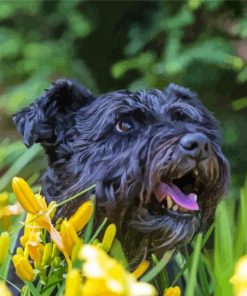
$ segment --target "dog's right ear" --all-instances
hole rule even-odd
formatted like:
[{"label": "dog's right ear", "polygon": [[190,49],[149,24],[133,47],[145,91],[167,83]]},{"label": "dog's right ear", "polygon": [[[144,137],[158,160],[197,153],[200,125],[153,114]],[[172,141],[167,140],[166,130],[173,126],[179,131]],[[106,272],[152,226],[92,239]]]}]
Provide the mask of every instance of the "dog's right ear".
[{"label": "dog's right ear", "polygon": [[13,120],[19,133],[23,136],[23,140],[26,146],[29,147],[36,143],[51,143],[56,140],[56,126],[58,122],[62,122],[64,120],[65,116],[77,110],[83,106],[91,102],[94,98],[92,94],[84,87],[71,80],[60,79],[52,83],[51,87],[44,92],[41,97],[40,97],[29,106],[14,115]]},{"label": "dog's right ear", "polygon": [[171,98],[177,99],[181,99],[190,100],[197,99],[197,94],[189,89],[178,85],[174,83],[172,83],[168,85],[168,86],[164,91],[166,98],[173,99]]}]

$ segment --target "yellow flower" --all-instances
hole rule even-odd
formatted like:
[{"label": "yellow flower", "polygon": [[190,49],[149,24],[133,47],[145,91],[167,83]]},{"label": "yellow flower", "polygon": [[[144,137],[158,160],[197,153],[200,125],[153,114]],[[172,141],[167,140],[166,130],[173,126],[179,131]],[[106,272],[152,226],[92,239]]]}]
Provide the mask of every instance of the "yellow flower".
[{"label": "yellow flower", "polygon": [[149,284],[145,283],[141,283],[137,282],[134,276],[126,271],[122,265],[114,259],[109,257],[101,248],[90,245],[84,245],[81,249],[79,253],[79,258],[85,261],[82,268],[82,274],[86,279],[83,285],[83,296],[109,295],[132,296],[150,296],[157,295],[154,287]]},{"label": "yellow flower", "polygon": [[44,249],[44,245],[41,242],[40,236],[40,232],[31,232],[26,243],[24,253],[26,252],[28,257],[28,254],[36,264],[40,265]]},{"label": "yellow flower", "polygon": [[81,238],[74,246],[72,250],[71,257],[71,259],[73,262],[78,259],[78,254],[83,244],[83,240]]},{"label": "yellow flower", "polygon": [[41,227],[36,224],[35,223],[35,215],[33,215],[29,213],[27,213],[24,225],[25,225],[24,229],[24,233],[22,237],[21,235],[20,242],[21,244],[24,248],[29,238],[29,237],[31,234],[32,233],[37,232],[39,236],[40,235],[40,231]]},{"label": "yellow flower", "polygon": [[82,281],[81,276],[79,270],[75,269],[73,269],[67,274],[65,288],[65,292],[64,296],[80,296],[82,291]]},{"label": "yellow flower", "polygon": [[165,290],[164,295],[165,296],[180,296],[181,294],[181,289],[177,286],[173,287],[169,287],[169,288]]},{"label": "yellow flower", "polygon": [[7,205],[1,208],[0,209],[0,219],[6,217],[10,216],[19,215],[23,211],[19,203],[14,203],[16,204]]},{"label": "yellow flower", "polygon": [[12,180],[12,188],[15,194],[17,199],[20,203],[23,208],[28,212],[32,214],[38,214],[42,208],[41,208],[30,187],[24,179],[16,177],[15,176]]},{"label": "yellow flower", "polygon": [[48,206],[48,210],[50,218],[53,219],[54,216],[57,208],[57,203],[55,201],[51,201]]},{"label": "yellow flower", "polygon": [[52,256],[52,249],[53,247],[51,243],[46,243],[48,244],[45,244],[42,257],[41,262],[41,266],[43,267],[47,264],[48,264]]},{"label": "yellow flower", "polygon": [[34,277],[34,271],[31,265],[26,257],[20,254],[15,254],[12,259],[16,272],[17,276],[24,281],[32,281]]},{"label": "yellow flower", "polygon": [[109,250],[110,250],[116,234],[116,228],[115,224],[110,224],[107,228],[105,232],[103,237],[102,244],[103,249],[107,252],[109,252]]},{"label": "yellow flower", "polygon": [[19,203],[18,202],[14,204],[8,204],[8,194],[6,193],[1,193],[0,196],[0,216],[1,228],[6,229],[8,229],[11,225],[11,217],[14,216],[18,215],[23,211]]},{"label": "yellow flower", "polygon": [[0,281],[0,295],[5,296],[12,296],[12,295],[11,291],[10,291],[5,283],[6,282]]},{"label": "yellow flower", "polygon": [[238,260],[235,268],[235,272],[233,276],[230,280],[230,281],[234,286],[235,292],[235,296],[243,296],[247,295],[247,255],[245,255]]},{"label": "yellow flower", "polygon": [[8,232],[2,232],[0,236],[0,264],[2,264],[6,258],[8,254],[8,251],[10,243],[10,238]]},{"label": "yellow flower", "polygon": [[8,194],[5,192],[4,192],[0,194],[0,207],[2,207],[8,204]]},{"label": "yellow flower", "polygon": [[132,273],[135,277],[136,278],[138,279],[140,277],[146,272],[150,264],[149,261],[145,260],[143,260]]},{"label": "yellow flower", "polygon": [[[70,261],[62,240],[61,236],[52,224],[50,215],[52,216],[54,213],[54,208],[56,207],[53,202],[52,206],[48,207],[44,198],[39,194],[34,195],[30,187],[25,180],[21,178],[15,177],[12,181],[12,185],[14,193],[15,193],[18,200],[24,209],[33,216],[29,216],[29,222],[33,222],[32,225],[33,228],[38,227],[36,226],[46,229],[49,233],[51,238],[56,244],[60,250],[64,255],[70,267]],[[22,244],[24,244],[24,241],[29,239],[24,235]],[[26,235],[28,236],[30,232],[28,229]]]},{"label": "yellow flower", "polygon": [[79,240],[79,238],[72,224],[65,219],[62,223],[60,232],[63,242],[65,248],[68,254],[71,255],[72,253],[73,248]]},{"label": "yellow flower", "polygon": [[86,201],[81,205],[75,213],[74,216],[73,214],[69,220],[69,221],[77,232],[81,231],[88,222],[92,215],[93,211],[93,203],[90,201]]}]

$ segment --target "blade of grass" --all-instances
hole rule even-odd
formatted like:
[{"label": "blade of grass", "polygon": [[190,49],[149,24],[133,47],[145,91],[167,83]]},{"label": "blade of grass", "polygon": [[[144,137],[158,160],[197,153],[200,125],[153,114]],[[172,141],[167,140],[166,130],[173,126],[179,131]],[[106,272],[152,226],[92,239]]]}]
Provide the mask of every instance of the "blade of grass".
[{"label": "blade of grass", "polygon": [[[187,260],[185,264],[181,267],[180,265],[180,270],[176,275],[171,285],[172,286],[174,286],[180,278],[184,273],[188,267],[191,260],[193,253]],[[215,225],[215,223],[212,223],[208,230],[207,231],[203,239],[202,245],[202,249],[204,246],[207,242],[214,229]]]},{"label": "blade of grass", "polygon": [[145,282],[149,282],[155,278],[163,269],[166,265],[172,256],[174,251],[171,251],[164,254],[164,255],[157,265],[154,267],[141,278],[140,281]]},{"label": "blade of grass", "polygon": [[15,162],[5,173],[1,178],[0,181],[0,190],[2,190],[10,183],[11,179],[19,173],[41,150],[41,147],[37,145],[34,145],[33,147],[25,151]]},{"label": "blade of grass", "polygon": [[200,262],[198,270],[200,271],[198,273],[201,285],[200,286],[202,287],[203,291],[202,295],[209,296],[210,296],[209,287],[209,282],[207,278],[206,269],[205,269],[206,267],[204,263],[202,262]]},{"label": "blade of grass", "polygon": [[[159,277],[161,285],[160,286],[162,287],[163,291],[164,289],[169,287],[168,276],[166,270],[167,269],[162,269],[159,275]],[[157,258],[153,253],[152,256],[152,260],[155,265],[157,265],[159,262]]]},{"label": "blade of grass", "polygon": [[191,264],[191,268],[189,272],[189,279],[187,282],[185,293],[184,295],[187,296],[193,296],[196,287],[197,279],[197,272],[200,256],[201,249],[202,245],[202,233],[199,233],[196,240]]},{"label": "blade of grass", "polygon": [[103,222],[102,222],[95,232],[93,236],[90,240],[89,243],[90,244],[94,241],[102,230],[106,224],[108,219],[106,218],[104,218]]},{"label": "blade of grass", "polygon": [[125,268],[129,270],[129,263],[127,259],[122,246],[120,242],[116,237],[115,239],[110,250],[110,255],[119,261]]},{"label": "blade of grass", "polygon": [[234,261],[233,252],[233,244],[234,246],[233,237],[233,230],[231,226],[234,224],[234,214],[232,210],[233,204],[231,199],[225,200],[219,204],[216,212],[215,227],[215,235],[214,258],[214,264],[215,288],[215,296],[223,295],[228,296],[232,295],[232,288],[229,280],[232,274],[233,270]]},{"label": "blade of grass", "polygon": [[40,296],[40,293],[39,293],[31,282],[25,281],[25,285],[27,286],[29,290],[32,294],[32,296]]},{"label": "blade of grass", "polygon": [[239,207],[237,215],[238,219],[235,233],[236,235],[235,239],[236,243],[234,253],[235,258],[238,258],[247,252],[247,229],[246,225],[247,209],[247,178],[243,187],[240,191],[240,200]]}]

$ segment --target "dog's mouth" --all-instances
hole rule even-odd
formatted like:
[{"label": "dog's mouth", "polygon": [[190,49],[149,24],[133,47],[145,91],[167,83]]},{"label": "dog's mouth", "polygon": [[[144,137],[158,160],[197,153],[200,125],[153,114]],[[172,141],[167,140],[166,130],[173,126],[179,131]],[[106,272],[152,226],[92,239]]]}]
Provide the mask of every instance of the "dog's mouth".
[{"label": "dog's mouth", "polygon": [[161,214],[161,215],[170,214],[184,216],[189,216],[194,214],[200,211],[200,195],[204,192],[205,188],[202,183],[199,179],[199,170],[193,169],[185,174],[179,178],[175,178],[171,180],[166,180],[165,178],[161,178],[161,181],[157,185],[154,190],[151,199],[151,212]]}]

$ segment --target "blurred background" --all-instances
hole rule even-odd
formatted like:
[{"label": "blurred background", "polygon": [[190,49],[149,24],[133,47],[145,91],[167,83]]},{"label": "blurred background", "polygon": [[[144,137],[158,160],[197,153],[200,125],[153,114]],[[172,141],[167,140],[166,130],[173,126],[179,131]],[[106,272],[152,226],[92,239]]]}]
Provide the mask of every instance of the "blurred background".
[{"label": "blurred background", "polygon": [[76,79],[95,93],[107,92],[113,90],[127,88],[133,90],[144,88],[164,88],[172,81],[196,91],[203,102],[215,115],[221,121],[223,148],[230,161],[232,169],[232,190],[243,184],[247,166],[247,3],[240,0],[230,1],[219,0],[157,1],[148,2],[134,1],[112,2],[74,1],[36,1],[1,1],[0,8],[0,173],[0,190],[7,189],[12,175],[21,175],[31,182],[35,182],[46,165],[44,155],[40,148],[35,146],[30,150],[26,150],[11,120],[11,115],[37,98],[50,82],[60,77]]}]

